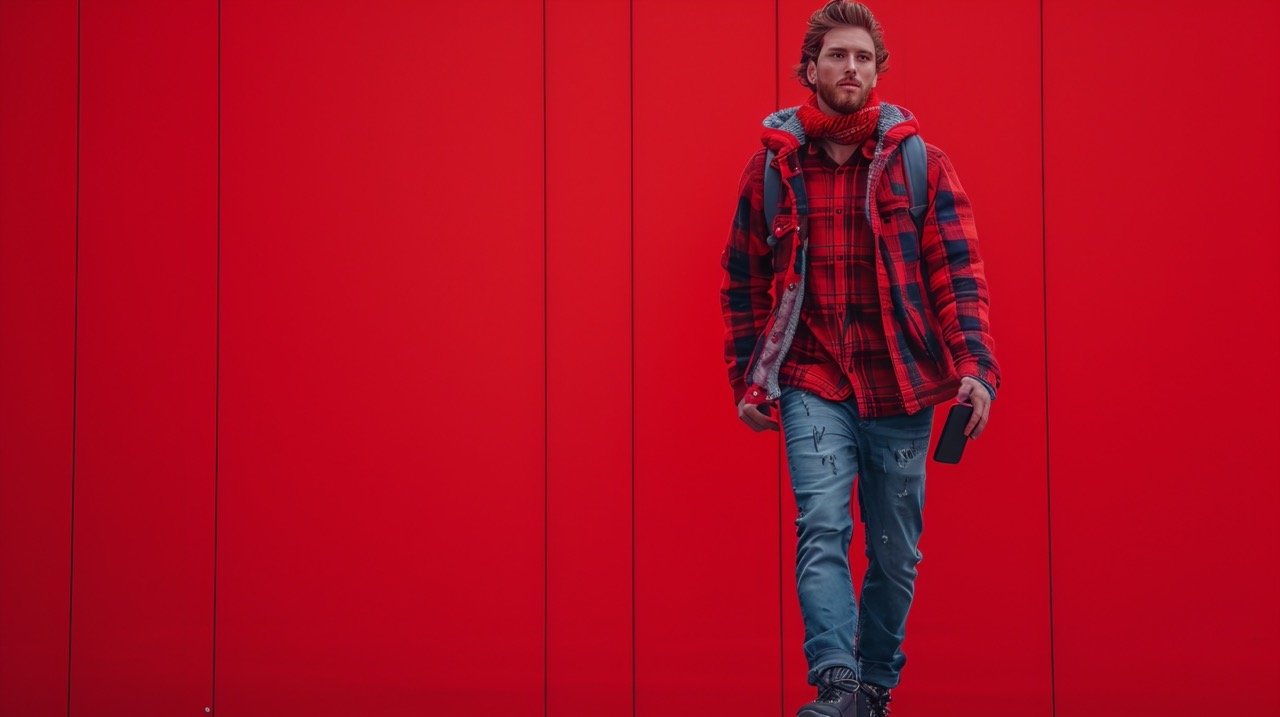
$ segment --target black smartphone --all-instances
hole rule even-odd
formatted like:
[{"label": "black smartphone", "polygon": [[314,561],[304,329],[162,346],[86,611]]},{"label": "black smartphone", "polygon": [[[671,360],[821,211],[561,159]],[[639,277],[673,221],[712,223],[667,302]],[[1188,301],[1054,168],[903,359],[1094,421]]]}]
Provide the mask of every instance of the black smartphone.
[{"label": "black smartphone", "polygon": [[959,462],[968,439],[964,432],[966,426],[972,416],[973,406],[957,403],[951,407],[936,446],[933,459],[938,462],[955,464]]}]

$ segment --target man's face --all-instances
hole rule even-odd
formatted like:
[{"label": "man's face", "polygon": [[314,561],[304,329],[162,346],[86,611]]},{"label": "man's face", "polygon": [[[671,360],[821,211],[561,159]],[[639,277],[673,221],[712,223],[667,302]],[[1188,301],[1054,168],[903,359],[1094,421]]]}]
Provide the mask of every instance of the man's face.
[{"label": "man's face", "polygon": [[828,114],[849,114],[861,109],[866,102],[868,93],[875,85],[877,77],[874,44],[868,31],[861,27],[838,27],[827,32],[817,60],[808,62],[807,77],[814,86],[820,109]]}]

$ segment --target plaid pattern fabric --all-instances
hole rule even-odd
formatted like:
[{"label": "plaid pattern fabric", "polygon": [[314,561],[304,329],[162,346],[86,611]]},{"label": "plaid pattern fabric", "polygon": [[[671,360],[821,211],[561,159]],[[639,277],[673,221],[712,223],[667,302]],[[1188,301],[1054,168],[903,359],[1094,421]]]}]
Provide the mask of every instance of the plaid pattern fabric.
[{"label": "plaid pattern fabric", "polygon": [[865,206],[866,181],[877,140],[873,136],[841,167],[813,142],[802,150],[801,166],[810,202],[809,268],[799,326],[778,376],[781,384],[804,389],[835,402],[855,398],[859,416],[870,418],[904,413],[903,403],[881,319],[874,244],[866,215],[858,209]]},{"label": "plaid pattern fabric", "polygon": [[[879,150],[866,172],[875,197],[860,210],[874,240],[876,284],[883,335],[903,412],[911,413],[954,397],[960,376],[973,376],[987,385],[994,395],[1001,381],[988,321],[989,299],[971,207],[948,158],[940,149],[926,144],[930,207],[920,238],[910,216],[904,169],[896,151],[902,138],[915,132],[916,122],[904,111],[889,105],[901,119],[881,131]],[[764,227],[763,199],[764,149],[750,159],[740,181],[737,210],[721,262],[725,273],[721,288],[721,304],[726,326],[725,359],[735,404],[745,398],[754,404],[777,398],[748,380],[758,360],[777,360],[769,351],[771,344],[790,357],[785,331],[774,325],[778,306],[804,288],[801,317],[808,299],[807,283],[814,280],[824,292],[819,271],[807,272],[803,226],[792,213],[792,192],[784,190],[784,203],[773,227]],[[809,231],[820,231],[821,219],[811,215]],[[803,353],[782,363],[802,366]],[[800,322],[796,337],[814,323]],[[783,176],[802,169],[798,163],[785,170]],[[769,244],[771,234],[778,243],[776,252]]]},{"label": "plaid pattern fabric", "polygon": [[726,325],[725,354],[735,405],[740,403],[747,391],[747,371],[771,319],[776,295],[774,265],[782,266],[785,258],[776,256],[765,238],[767,232],[763,210],[763,180],[766,149],[762,148],[749,160],[740,180],[737,205],[728,242],[721,256],[721,265],[725,272],[720,291],[722,311]]}]

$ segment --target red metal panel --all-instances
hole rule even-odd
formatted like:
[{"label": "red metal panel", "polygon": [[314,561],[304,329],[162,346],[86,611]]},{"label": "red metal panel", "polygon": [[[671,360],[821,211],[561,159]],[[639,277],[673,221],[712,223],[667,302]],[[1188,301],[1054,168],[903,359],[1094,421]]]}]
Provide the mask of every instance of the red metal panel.
[{"label": "red metal panel", "polygon": [[776,715],[780,709],[778,433],[756,434],[739,422],[721,359],[724,329],[719,306],[720,256],[729,233],[742,169],[759,144],[760,119],[774,108],[774,3],[768,0],[634,4],[635,374],[637,714],[670,716],[715,714]]},{"label": "red metal panel", "polygon": [[76,2],[0,2],[0,182],[0,714],[45,717],[66,713],[70,560],[75,262],[76,82]]},{"label": "red metal panel", "polygon": [[[1051,713],[1046,455],[1039,88],[1039,4],[990,0],[973,4],[914,0],[876,3],[872,7],[884,28],[891,69],[881,75],[877,90],[882,100],[905,106],[918,116],[922,138],[948,153],[973,203],[992,299],[992,329],[1005,383],[993,407],[990,427],[956,467],[929,461],[926,523],[919,550],[924,555],[904,646],[908,659],[893,705],[907,713],[963,715],[1047,715]],[[805,679],[802,624],[794,585],[795,505],[784,470],[784,659],[787,706],[800,705],[814,696]],[[784,0],[780,3],[779,74],[783,107],[802,103],[809,94],[792,76],[808,17],[818,3]],[[851,567],[859,590],[865,563],[861,526],[856,530]],[[936,411],[935,439],[946,414],[946,403]]]},{"label": "red metal panel", "polygon": [[1280,7],[1264,2],[1164,3],[1156,11],[1136,3],[1046,1],[1045,47],[1048,293],[1055,642],[1058,717],[1124,715],[1280,714],[1279,661],[1273,646],[1280,637],[1280,581],[1275,570],[1280,554],[1274,515],[1280,494],[1271,453],[1277,435],[1274,411],[1280,392],[1272,377],[1280,360],[1275,318],[1280,296],[1275,274],[1280,252],[1271,223],[1280,157],[1280,58],[1274,42]]},{"label": "red metal panel", "polygon": [[210,704],[212,645],[216,271],[216,8],[208,3],[155,1],[125,4],[89,2],[82,4],[77,364],[70,714],[199,714]]},{"label": "red metal panel", "polygon": [[625,0],[552,0],[547,3],[547,157],[548,493],[547,714],[551,717],[632,715],[632,581],[631,328],[630,3]]},{"label": "red metal panel", "polygon": [[216,708],[233,715],[472,715],[480,707],[521,715],[542,711],[544,678],[544,307],[542,7],[536,3],[514,3],[482,14],[462,4],[306,2],[222,4],[222,220],[220,445]]}]

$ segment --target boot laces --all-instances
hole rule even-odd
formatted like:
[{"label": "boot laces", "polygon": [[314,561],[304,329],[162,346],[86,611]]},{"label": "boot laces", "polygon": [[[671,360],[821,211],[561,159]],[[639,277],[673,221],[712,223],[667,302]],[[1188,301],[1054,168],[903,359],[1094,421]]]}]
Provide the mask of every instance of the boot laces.
[{"label": "boot laces", "polygon": [[867,701],[871,717],[889,717],[890,711],[889,703],[892,699],[891,692],[888,688],[883,688],[868,684],[863,684],[862,689],[867,696]]},{"label": "boot laces", "polygon": [[860,689],[861,683],[857,680],[851,677],[838,677],[830,680],[819,695],[818,701],[826,703],[836,703],[840,701],[844,695],[855,693]]}]

